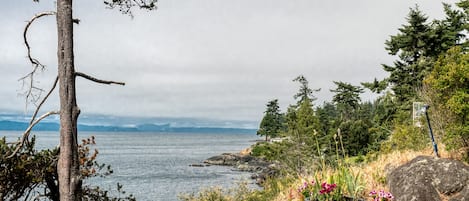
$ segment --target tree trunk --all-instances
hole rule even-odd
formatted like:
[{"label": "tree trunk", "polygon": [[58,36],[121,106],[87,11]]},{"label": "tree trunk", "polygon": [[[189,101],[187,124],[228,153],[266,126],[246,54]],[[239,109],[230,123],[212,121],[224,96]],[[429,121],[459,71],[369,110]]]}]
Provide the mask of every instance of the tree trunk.
[{"label": "tree trunk", "polygon": [[57,52],[58,58],[59,91],[60,101],[60,151],[58,163],[58,174],[60,198],[61,201],[76,201],[80,199],[81,183],[79,169],[77,137],[77,120],[80,112],[76,103],[74,59],[73,50],[73,29],[72,6],[72,0],[57,0],[57,14],[58,48]]}]

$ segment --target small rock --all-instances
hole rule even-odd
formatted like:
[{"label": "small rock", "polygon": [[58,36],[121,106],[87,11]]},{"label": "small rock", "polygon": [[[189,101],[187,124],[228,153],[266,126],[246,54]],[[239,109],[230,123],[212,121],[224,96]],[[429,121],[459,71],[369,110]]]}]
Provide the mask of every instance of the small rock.
[{"label": "small rock", "polygon": [[188,166],[192,167],[204,167],[207,165],[201,164],[192,164]]}]

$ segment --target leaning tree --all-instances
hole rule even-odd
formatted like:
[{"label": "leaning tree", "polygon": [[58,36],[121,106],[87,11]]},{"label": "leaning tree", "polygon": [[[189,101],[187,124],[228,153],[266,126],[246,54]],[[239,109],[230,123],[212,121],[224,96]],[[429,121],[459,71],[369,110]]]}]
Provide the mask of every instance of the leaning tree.
[{"label": "leaning tree", "polygon": [[[30,100],[36,103],[36,108],[32,116],[29,126],[16,144],[16,149],[10,153],[8,157],[13,157],[17,155],[19,151],[28,141],[29,135],[33,127],[43,119],[51,115],[60,115],[60,149],[59,158],[57,166],[59,191],[61,201],[75,201],[81,199],[81,190],[82,180],[79,169],[78,145],[77,140],[77,121],[80,111],[76,99],[76,89],[75,82],[77,77],[81,77],[94,82],[102,84],[114,84],[123,85],[126,83],[99,79],[84,73],[75,71],[74,60],[74,53],[73,28],[74,24],[78,24],[81,21],[73,16],[73,7],[72,0],[56,0],[56,11],[41,12],[35,15],[27,24],[24,30],[23,36],[27,51],[27,55],[29,60],[32,65],[32,71],[21,79],[29,85],[26,95],[26,100]],[[57,43],[58,73],[52,87],[44,97],[40,97],[40,92],[44,91],[34,85],[34,77],[37,71],[44,69],[45,67],[40,61],[32,56],[30,47],[27,36],[28,30],[32,23],[42,17],[56,15],[58,45]],[[132,16],[132,8],[136,7],[142,9],[152,10],[156,9],[156,4],[157,0],[104,0],[104,4],[109,8],[116,8],[123,13]],[[56,111],[49,111],[38,117],[37,117],[41,107],[46,101],[54,90],[58,84],[59,88],[60,108]],[[40,0],[32,0],[37,2]]]}]

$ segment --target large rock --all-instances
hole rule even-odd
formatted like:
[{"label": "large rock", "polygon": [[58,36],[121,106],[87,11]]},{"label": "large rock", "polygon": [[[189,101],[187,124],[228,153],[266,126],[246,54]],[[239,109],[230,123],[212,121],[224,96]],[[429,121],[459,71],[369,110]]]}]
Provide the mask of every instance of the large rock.
[{"label": "large rock", "polygon": [[254,157],[250,155],[246,155],[231,153],[223,153],[223,154],[216,156],[211,157],[205,160],[204,163],[212,165],[221,165],[237,167],[239,166],[243,167],[244,166],[251,166],[255,168],[253,169],[257,169],[254,167],[259,167],[261,168],[266,167],[272,164],[272,163],[266,161],[260,158]]},{"label": "large rock", "polygon": [[447,159],[441,159],[428,156],[419,156],[414,159],[390,172],[388,176],[388,183],[391,192],[395,197],[395,201],[439,201],[443,200],[456,201],[469,201],[469,166],[459,161]]},{"label": "large rock", "polygon": [[212,165],[216,165],[233,166],[237,164],[238,164],[241,159],[241,155],[237,154],[227,153],[223,153],[222,155],[214,156],[209,158],[204,161],[204,163]]},{"label": "large rock", "polygon": [[229,153],[225,153],[221,155],[215,156],[209,158],[204,161],[205,164],[214,165],[232,166],[239,171],[246,171],[254,173],[251,178],[256,180],[258,183],[262,183],[267,177],[272,177],[277,173],[279,169],[278,164],[270,162],[260,158],[249,155],[241,154]]}]

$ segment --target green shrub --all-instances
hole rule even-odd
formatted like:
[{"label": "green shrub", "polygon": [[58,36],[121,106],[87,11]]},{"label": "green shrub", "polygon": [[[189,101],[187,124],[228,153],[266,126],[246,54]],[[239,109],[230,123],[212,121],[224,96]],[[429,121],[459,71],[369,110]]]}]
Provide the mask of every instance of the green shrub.
[{"label": "green shrub", "polygon": [[258,157],[264,158],[268,160],[275,160],[280,158],[286,148],[284,143],[280,142],[275,142],[271,143],[265,142],[260,142],[253,146],[251,151],[251,155]]},{"label": "green shrub", "polygon": [[225,194],[220,187],[212,187],[214,188],[205,189],[199,192],[197,195],[193,193],[192,194],[180,195],[179,198],[180,200],[187,201],[227,201],[231,200],[228,195],[225,195]]},{"label": "green shrub", "polygon": [[387,141],[382,144],[381,150],[385,153],[395,150],[421,150],[427,146],[429,146],[430,140],[424,128],[418,128],[413,125],[409,125],[401,124],[395,127],[390,137]]},{"label": "green shrub", "polygon": [[240,181],[236,187],[224,190],[220,187],[213,187],[204,189],[197,193],[181,194],[177,197],[183,201],[255,201],[272,200],[280,191],[285,189],[270,188],[271,183],[269,180],[269,187],[267,187],[263,190],[256,190],[250,189],[246,181]]}]

